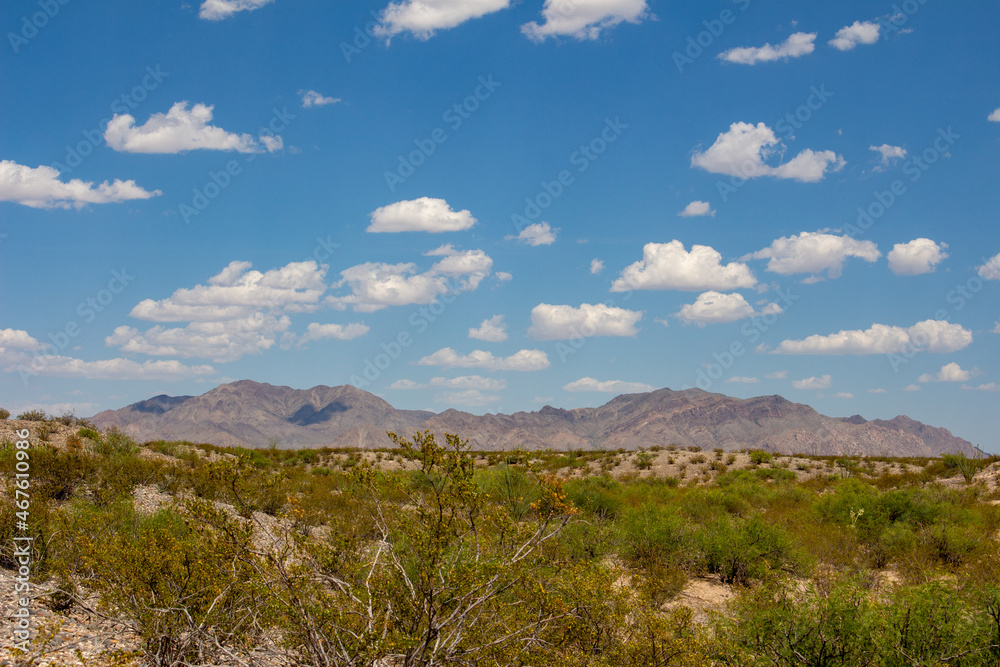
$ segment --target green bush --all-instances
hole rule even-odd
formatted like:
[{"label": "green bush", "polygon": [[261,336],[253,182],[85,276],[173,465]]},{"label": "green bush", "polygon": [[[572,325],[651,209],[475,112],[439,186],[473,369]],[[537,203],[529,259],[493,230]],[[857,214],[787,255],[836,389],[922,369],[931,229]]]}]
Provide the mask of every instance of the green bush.
[{"label": "green bush", "polygon": [[758,466],[770,462],[773,458],[773,454],[762,450],[751,450],[749,453],[750,460],[753,465]]},{"label": "green bush", "polygon": [[723,582],[746,586],[754,581],[765,581],[776,573],[801,573],[807,568],[807,558],[794,544],[789,534],[758,514],[746,519],[724,518],[714,525],[704,527],[700,535],[705,553],[705,565],[709,572],[718,574]]},{"label": "green bush", "polygon": [[10,412],[4,408],[0,408],[0,420],[7,420],[10,416]]},{"label": "green bush", "polygon": [[47,414],[42,410],[34,409],[25,411],[15,417],[20,420],[42,422],[47,420]]}]

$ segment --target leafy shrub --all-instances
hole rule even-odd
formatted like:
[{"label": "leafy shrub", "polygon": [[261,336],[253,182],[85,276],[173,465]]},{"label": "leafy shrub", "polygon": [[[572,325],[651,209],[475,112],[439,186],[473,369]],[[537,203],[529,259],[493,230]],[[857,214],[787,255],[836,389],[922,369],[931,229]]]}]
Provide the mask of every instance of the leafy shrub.
[{"label": "leafy shrub", "polygon": [[43,422],[48,418],[44,410],[34,409],[25,411],[18,415],[16,418],[20,420]]},{"label": "leafy shrub", "polygon": [[7,420],[10,416],[10,412],[4,408],[0,408],[0,420]]},{"label": "leafy shrub", "polygon": [[646,503],[637,508],[626,511],[617,523],[621,544],[621,555],[639,565],[646,565],[665,562],[690,564],[697,560],[697,547],[691,538],[692,533],[685,520],[675,508],[658,504]]},{"label": "leafy shrub", "polygon": [[[108,429],[95,440],[95,451],[102,456],[110,458],[114,458],[136,454],[140,448],[136,441],[122,429],[116,426],[114,426]],[[93,429],[81,429],[81,432],[85,430],[89,432]]]},{"label": "leafy shrub", "polygon": [[646,470],[651,469],[653,462],[653,457],[649,452],[641,451],[636,454],[636,466],[641,470]]},{"label": "leafy shrub", "polygon": [[579,480],[573,480],[567,483],[566,488],[567,496],[574,506],[603,520],[613,520],[617,518],[621,510],[621,501],[618,496],[622,485],[609,477],[604,476],[600,477],[589,477]]},{"label": "leafy shrub", "polygon": [[726,518],[711,526],[704,527],[701,536],[706,556],[706,566],[709,572],[718,574],[723,582],[743,585],[768,579],[774,571],[799,572],[806,567],[806,557],[794,546],[790,536],[784,531],[759,515],[755,515],[746,520]]},{"label": "leafy shrub", "polygon": [[770,462],[773,458],[773,454],[762,450],[751,450],[749,453],[750,460],[753,465],[758,466]]}]

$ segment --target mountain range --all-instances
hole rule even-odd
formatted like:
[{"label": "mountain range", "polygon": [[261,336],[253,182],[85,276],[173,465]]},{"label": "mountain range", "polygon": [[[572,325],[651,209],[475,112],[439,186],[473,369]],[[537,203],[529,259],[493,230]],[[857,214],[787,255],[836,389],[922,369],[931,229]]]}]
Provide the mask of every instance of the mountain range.
[{"label": "mountain range", "polygon": [[807,405],[793,403],[778,395],[739,399],[695,389],[676,391],[668,389],[619,396],[596,408],[561,409],[547,406],[535,412],[477,415],[452,409],[439,413],[416,410],[398,410],[382,398],[350,385],[300,390],[245,380],[224,384],[200,396],[157,396],[117,410],[102,411],[91,419],[98,428],[123,427],[140,440],[182,440],[226,446],[298,448],[323,446],[368,448],[392,446],[387,430],[411,437],[416,430],[430,430],[436,434],[455,433],[479,450],[530,449],[636,449],[658,445],[699,446],[705,449],[760,449],[791,454],[890,456],[938,456],[949,451],[973,455],[977,450],[971,443],[942,428],[931,427],[902,415],[890,420],[869,421],[858,415],[847,418],[826,417]]}]

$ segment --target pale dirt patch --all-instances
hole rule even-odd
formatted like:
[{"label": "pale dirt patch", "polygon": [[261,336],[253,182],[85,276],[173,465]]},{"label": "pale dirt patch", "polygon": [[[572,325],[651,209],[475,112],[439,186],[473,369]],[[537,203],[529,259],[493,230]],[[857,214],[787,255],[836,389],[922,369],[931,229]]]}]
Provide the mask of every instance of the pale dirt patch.
[{"label": "pale dirt patch", "polygon": [[706,625],[710,622],[709,611],[722,612],[726,606],[736,595],[733,586],[722,583],[718,576],[709,576],[690,579],[679,594],[673,599],[661,606],[661,610],[666,611],[684,605],[693,611],[692,621],[701,625]]}]

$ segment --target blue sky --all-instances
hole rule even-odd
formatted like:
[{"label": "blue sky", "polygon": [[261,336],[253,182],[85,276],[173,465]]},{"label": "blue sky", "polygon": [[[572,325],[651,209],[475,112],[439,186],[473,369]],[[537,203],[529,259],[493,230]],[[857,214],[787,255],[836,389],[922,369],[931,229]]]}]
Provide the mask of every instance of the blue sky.
[{"label": "blue sky", "polygon": [[995,38],[1000,8],[987,2],[811,3],[735,1],[670,4],[649,0],[323,2],[278,0],[134,3],[39,0],[4,4],[0,152],[0,405],[88,415],[158,394],[200,394],[223,382],[244,378],[301,388],[354,383],[400,407],[495,412],[598,405],[622,392],[694,386],[739,397],[777,393],[830,415],[910,416],[999,451],[994,424],[1000,385],[1000,255],[998,161],[1000,146],[1000,67]]}]

